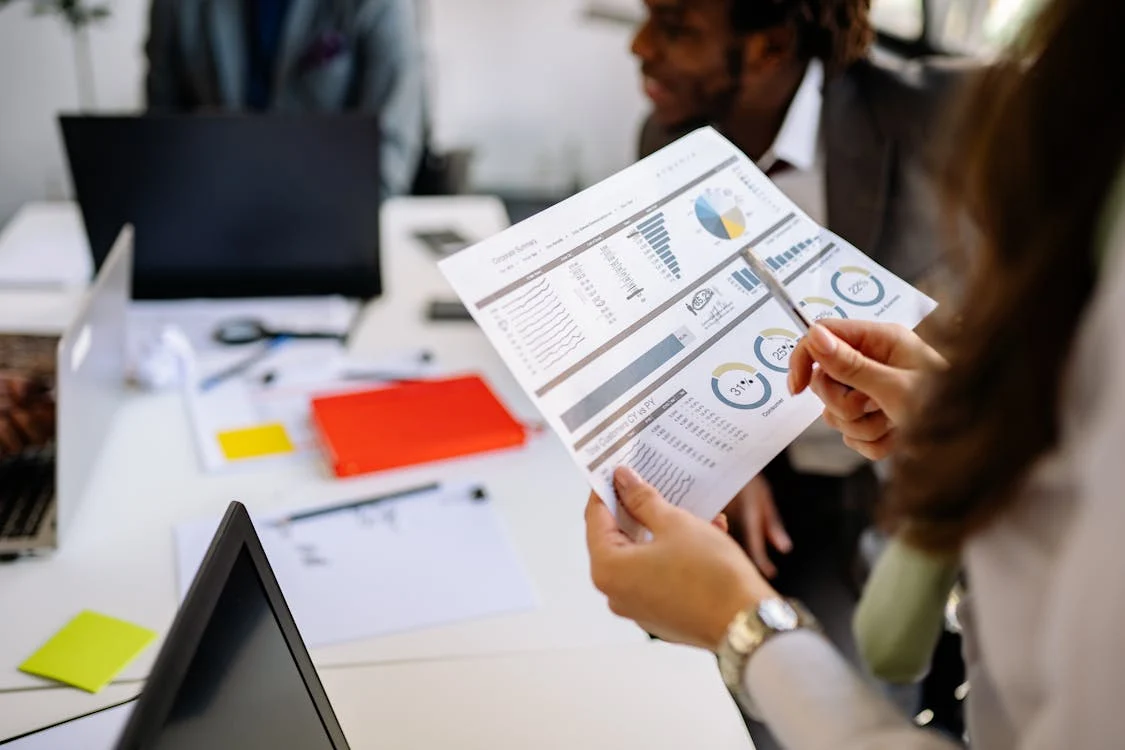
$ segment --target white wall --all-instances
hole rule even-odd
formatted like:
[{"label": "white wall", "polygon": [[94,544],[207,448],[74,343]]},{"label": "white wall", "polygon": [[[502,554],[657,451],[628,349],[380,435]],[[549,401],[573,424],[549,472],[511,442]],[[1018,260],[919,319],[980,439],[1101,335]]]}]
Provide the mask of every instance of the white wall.
[{"label": "white wall", "polygon": [[[635,65],[628,53],[629,30],[584,20],[581,0],[429,0],[427,42],[430,58],[436,139],[441,146],[469,146],[475,153],[473,181],[478,187],[553,190],[602,178],[631,161],[644,105],[638,90]],[[78,101],[71,37],[57,19],[28,18],[29,0],[20,0],[0,13],[0,223],[27,200],[66,197],[70,190],[54,116],[61,110],[74,110]],[[109,0],[114,17],[91,33],[99,109],[117,111],[140,108],[147,0]]]}]

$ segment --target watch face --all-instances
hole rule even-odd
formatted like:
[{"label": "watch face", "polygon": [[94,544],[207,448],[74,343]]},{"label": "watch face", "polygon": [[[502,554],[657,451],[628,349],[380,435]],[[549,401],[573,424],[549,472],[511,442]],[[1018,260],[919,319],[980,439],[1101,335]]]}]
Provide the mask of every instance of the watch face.
[{"label": "watch face", "polygon": [[765,625],[774,631],[787,631],[795,629],[798,625],[798,614],[788,603],[779,598],[762,601],[758,608],[758,616]]}]

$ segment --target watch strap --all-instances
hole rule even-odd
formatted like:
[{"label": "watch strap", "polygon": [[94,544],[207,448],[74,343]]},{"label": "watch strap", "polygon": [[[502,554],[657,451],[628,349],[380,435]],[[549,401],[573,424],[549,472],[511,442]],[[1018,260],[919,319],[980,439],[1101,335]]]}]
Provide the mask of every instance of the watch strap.
[{"label": "watch strap", "polygon": [[787,597],[785,601],[797,615],[797,621],[794,628],[787,630],[778,630],[767,625],[759,615],[760,602],[741,611],[735,615],[717,652],[719,667],[724,683],[746,712],[754,716],[752,702],[743,687],[743,676],[750,658],[767,642],[777,635],[803,629],[823,633],[818,621],[801,602]]}]

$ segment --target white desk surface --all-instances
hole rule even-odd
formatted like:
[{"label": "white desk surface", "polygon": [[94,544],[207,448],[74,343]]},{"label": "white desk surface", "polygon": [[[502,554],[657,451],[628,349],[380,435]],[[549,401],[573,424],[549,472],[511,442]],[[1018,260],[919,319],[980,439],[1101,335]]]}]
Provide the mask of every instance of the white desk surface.
[{"label": "white desk surface", "polygon": [[76,204],[69,202],[33,202],[23,206],[0,231],[0,288],[11,287],[56,288],[85,286],[92,274],[93,265],[81,215]]},{"label": "white desk surface", "polygon": [[[95,696],[20,674],[15,667],[78,609],[94,608],[165,632],[177,607],[171,528],[177,521],[221,512],[232,498],[256,510],[297,501],[309,503],[459,476],[485,481],[542,601],[537,611],[318,649],[312,653],[352,748],[442,747],[494,749],[536,747],[752,748],[742,720],[721,683],[712,655],[649,641],[636,627],[611,615],[589,581],[581,517],[588,488],[554,436],[539,437],[524,449],[340,482],[311,465],[208,477],[199,470],[182,402],[177,395],[133,395],[107,438],[103,459],[71,526],[74,530],[55,556],[0,566],[0,597],[7,615],[0,624],[0,739],[127,699],[137,692],[160,645],[154,645],[112,685]],[[482,372],[513,411],[526,419],[536,418],[531,406],[474,324],[455,322],[433,324],[424,320],[423,308],[432,295],[452,296],[431,257],[410,234],[418,228],[451,226],[470,237],[484,237],[508,222],[501,203],[487,198],[397,200],[386,205],[383,216],[383,258],[387,295],[370,306],[355,340],[357,350],[371,353],[421,345],[431,347],[444,368]],[[0,292],[0,329],[36,322],[48,330],[63,326],[77,299],[74,292]]]},{"label": "white desk surface", "polygon": [[[233,498],[245,502],[251,510],[353,497],[444,478],[483,479],[542,603],[536,611],[320,648],[312,653],[319,666],[437,658],[644,642],[646,636],[632,624],[614,617],[590,583],[582,514],[589,489],[560,444],[551,433],[535,438],[527,448],[343,481],[328,479],[313,463],[224,475],[204,475],[200,469],[179,395],[137,395],[127,403],[108,437],[98,469],[74,517],[61,549],[51,557],[0,565],[0,597],[7,615],[0,622],[0,690],[42,686],[44,681],[18,672],[16,666],[80,609],[88,608],[123,618],[165,633],[177,608],[172,529],[175,523],[204,515],[219,515]],[[453,226],[468,237],[484,237],[507,225],[502,203],[490,198],[394,200],[384,208],[382,253],[388,294],[370,305],[356,338],[356,349],[372,353],[420,345],[430,346],[443,367],[482,372],[516,414],[534,420],[536,413],[475,325],[464,322],[431,323],[424,319],[425,302],[434,294],[452,296],[429,254],[410,234],[419,227]],[[160,646],[149,647],[122,675],[122,679],[143,678]],[[10,295],[0,295],[0,315],[9,307]]]},{"label": "white desk surface", "polygon": [[[470,750],[609,748],[753,750],[744,723],[721,683],[711,655],[665,644],[643,644],[437,661],[320,669],[325,688],[351,748],[455,748]],[[0,738],[9,737],[133,697],[137,685],[113,685],[94,697],[76,690],[54,689],[14,693],[1,697]]]}]

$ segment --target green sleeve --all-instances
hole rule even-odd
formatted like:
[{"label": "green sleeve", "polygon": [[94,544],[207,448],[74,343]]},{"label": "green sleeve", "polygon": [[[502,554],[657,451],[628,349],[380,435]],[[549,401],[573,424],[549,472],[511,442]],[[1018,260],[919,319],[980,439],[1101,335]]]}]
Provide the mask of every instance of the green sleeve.
[{"label": "green sleeve", "polygon": [[859,653],[873,674],[883,680],[895,683],[915,682],[926,673],[944,624],[944,611],[948,597],[958,578],[960,567],[958,562],[940,559],[914,549],[894,538],[879,559],[868,581],[853,620],[853,631]]},{"label": "green sleeve", "polygon": [[1112,186],[1095,233],[1095,267],[1099,272],[1104,265],[1110,250],[1110,243],[1114,234],[1125,221],[1125,169],[1122,169]]}]

